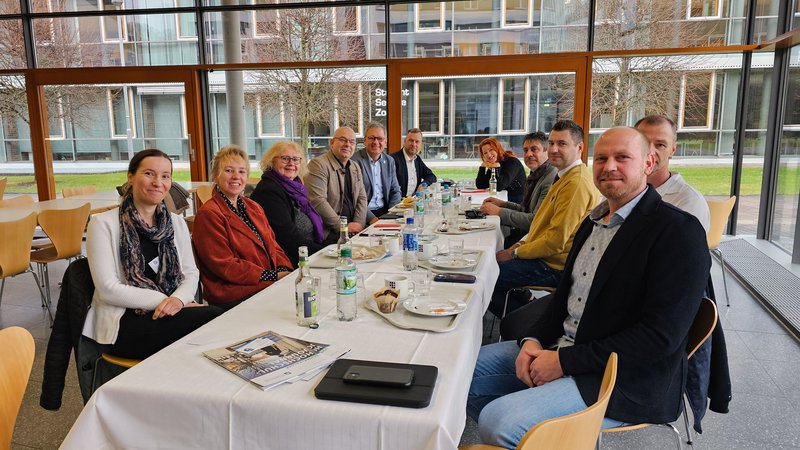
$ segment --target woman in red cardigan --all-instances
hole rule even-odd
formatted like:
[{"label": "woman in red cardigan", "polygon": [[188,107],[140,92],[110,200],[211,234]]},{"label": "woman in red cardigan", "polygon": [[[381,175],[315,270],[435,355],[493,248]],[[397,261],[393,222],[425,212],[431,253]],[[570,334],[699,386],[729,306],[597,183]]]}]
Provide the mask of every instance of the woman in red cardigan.
[{"label": "woman in red cardigan", "polygon": [[205,301],[228,310],[293,271],[292,264],[277,243],[273,232],[262,209],[258,204],[242,195],[249,176],[248,155],[239,147],[233,145],[222,148],[215,156],[212,162],[211,177],[215,184],[212,198],[202,206],[196,215],[192,240],[200,271],[200,275]]}]

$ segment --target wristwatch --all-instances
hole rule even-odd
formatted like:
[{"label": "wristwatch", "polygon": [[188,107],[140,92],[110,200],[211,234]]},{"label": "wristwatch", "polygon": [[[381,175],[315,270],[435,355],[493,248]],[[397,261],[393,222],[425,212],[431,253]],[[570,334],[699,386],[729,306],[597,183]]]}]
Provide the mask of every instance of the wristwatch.
[{"label": "wristwatch", "polygon": [[515,248],[512,252],[511,258],[515,260],[518,259],[517,249]]}]

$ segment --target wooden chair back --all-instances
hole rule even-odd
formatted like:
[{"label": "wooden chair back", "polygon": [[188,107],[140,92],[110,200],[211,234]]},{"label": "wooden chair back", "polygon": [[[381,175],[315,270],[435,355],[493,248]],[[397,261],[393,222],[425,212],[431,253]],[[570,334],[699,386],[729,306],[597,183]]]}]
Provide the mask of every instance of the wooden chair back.
[{"label": "wooden chair back", "polygon": [[0,330],[0,382],[0,449],[10,449],[15,423],[27,385],[34,359],[35,347],[33,337],[26,329],[19,327],[11,327]]},{"label": "wooden chair back", "polygon": [[87,185],[89,186],[84,186],[72,188],[62,188],[62,195],[64,198],[87,194],[91,194],[96,192],[96,186],[92,185]]},{"label": "wooden chair back", "polygon": [[691,358],[696,351],[700,348],[711,335],[718,321],[718,313],[717,308],[714,302],[708,298],[703,298],[692,325],[689,331],[687,345],[687,357]]},{"label": "wooden chair back", "polygon": [[54,260],[69,258],[79,255],[82,251],[81,247],[83,234],[89,218],[90,212],[90,203],[86,203],[78,208],[70,209],[59,209],[45,210],[39,213],[38,220],[39,224],[52,242],[56,251],[52,258]]},{"label": "wooden chair back", "polygon": [[542,449],[591,450],[595,448],[610,397],[615,385],[617,375],[618,355],[612,352],[608,359],[601,385],[597,402],[583,410],[569,415],[544,421],[531,428],[523,437],[517,447],[518,450]]},{"label": "wooden chair back", "polygon": [[8,199],[0,200],[0,208],[16,208],[23,209],[32,208],[34,204],[34,198],[28,195],[19,195],[21,196],[13,197]]},{"label": "wooden chair back", "polygon": [[7,183],[7,177],[2,177],[4,178],[0,178],[0,200],[2,200]]},{"label": "wooden chair back", "polygon": [[211,199],[213,191],[213,187],[209,185],[200,185],[197,189],[195,194],[198,202],[198,208]]},{"label": "wooden chair back", "polygon": [[709,249],[716,249],[719,245],[727,223],[729,216],[736,201],[736,196],[732,196],[728,199],[724,200],[707,200],[707,204],[710,212],[710,224],[707,233],[707,242]]},{"label": "wooden chair back", "polygon": [[37,221],[37,213],[32,211],[29,215],[17,220],[0,222],[0,278],[4,278],[16,275],[24,272],[29,269],[30,259],[30,250]]}]

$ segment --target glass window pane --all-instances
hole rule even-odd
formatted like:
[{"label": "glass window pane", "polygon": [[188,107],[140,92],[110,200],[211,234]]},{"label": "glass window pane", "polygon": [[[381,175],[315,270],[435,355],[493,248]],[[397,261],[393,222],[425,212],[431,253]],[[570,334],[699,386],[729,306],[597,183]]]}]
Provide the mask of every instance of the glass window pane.
[{"label": "glass window pane", "polygon": [[779,163],[776,192],[773,215],[773,224],[771,240],[791,253],[795,250],[794,245],[797,226],[798,203],[800,199],[800,170],[796,162],[800,152],[800,96],[800,46],[794,46],[791,50],[786,92],[785,118],[781,131],[781,147],[778,155]]},{"label": "glass window pane", "polygon": [[419,30],[442,29],[443,25],[442,15],[444,10],[443,3],[421,3],[417,5],[417,27]]},{"label": "glass window pane", "polygon": [[27,64],[27,60],[25,55],[24,42],[22,31],[22,23],[18,20],[0,20],[0,70],[5,69],[13,69],[26,68]]},{"label": "glass window pane", "polygon": [[450,76],[420,79],[408,78],[401,80],[402,94],[402,130],[417,126],[423,130],[423,158],[475,160],[479,158],[478,143],[489,135],[498,138],[504,146],[522,156],[522,139],[527,132],[539,130],[549,131],[555,122],[561,119],[573,119],[574,112],[575,73],[538,74]]},{"label": "glass window pane", "polygon": [[[143,9],[162,8],[183,7],[192,7],[196,4],[194,0],[31,0],[31,5],[32,11],[37,13],[50,12],[95,11],[99,10],[104,11],[112,11],[122,9]],[[12,0],[7,0],[3,3],[12,3]]]},{"label": "glass window pane", "polygon": [[686,128],[707,128],[711,126],[711,118],[713,102],[714,88],[714,78],[713,73],[691,73],[684,76],[684,89],[682,94],[683,112],[682,116],[681,127]]},{"label": "glass window pane", "polygon": [[[288,139],[299,142],[308,152],[310,157],[325,153],[334,130],[339,126],[352,126],[359,135],[366,123],[373,121],[385,123],[386,69],[381,67],[334,67],[313,69],[301,68],[275,70],[243,71],[245,118],[244,128],[247,137],[246,150],[257,161],[275,142]],[[210,106],[210,130],[213,148],[218,149],[229,144],[228,99],[225,71],[209,72]]]},{"label": "glass window pane", "polygon": [[703,46],[737,45],[743,42],[746,2],[735,1],[722,8],[719,0],[690,0],[686,2],[651,0],[610,0],[598,2],[595,26],[594,46],[596,50],[636,49],[651,48],[677,48]]},{"label": "glass window pane", "polygon": [[13,172],[26,175],[7,175],[8,180],[5,193],[36,193],[36,185],[33,176],[33,162],[26,94],[25,89],[25,77],[20,75],[0,75],[0,163],[13,165]]},{"label": "glass window pane", "polygon": [[[361,60],[385,57],[384,12],[376,6],[361,7],[313,8],[299,8],[272,10],[254,10],[234,13],[216,12],[205,15],[208,30],[206,44],[211,63],[231,62],[225,58],[224,39],[223,14],[234,14],[240,25],[234,32],[240,33],[233,38],[241,40],[241,62],[291,62],[345,60]],[[372,24],[365,30],[360,29],[362,24]]]},{"label": "glass window pane", "polygon": [[192,36],[197,32],[188,14],[152,14],[154,15],[112,16],[49,19],[33,19],[38,67],[46,68],[79,67],[174,65],[197,64],[199,60],[197,41]]}]

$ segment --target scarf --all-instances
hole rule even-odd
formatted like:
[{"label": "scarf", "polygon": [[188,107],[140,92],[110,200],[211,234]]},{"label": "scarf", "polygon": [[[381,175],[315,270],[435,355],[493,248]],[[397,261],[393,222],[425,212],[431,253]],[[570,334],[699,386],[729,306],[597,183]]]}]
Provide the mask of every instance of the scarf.
[{"label": "scarf", "polygon": [[263,176],[271,178],[281,186],[287,194],[298,206],[301,212],[308,216],[313,225],[315,233],[314,241],[321,244],[323,240],[323,225],[321,216],[310,204],[306,187],[301,183],[299,176],[294,179],[289,179],[276,171],[271,169],[264,172]]},{"label": "scarf", "polygon": [[[174,232],[172,220],[169,213],[163,203],[157,207],[154,218],[154,226],[150,227],[144,223],[134,205],[132,195],[125,195],[119,209],[120,227],[121,231],[120,242],[120,258],[122,265],[122,275],[129,285],[141,288],[155,290],[169,296],[173,293],[184,278],[180,268],[180,264],[174,240]],[[140,249],[139,232],[158,245],[160,264],[155,283],[145,275],[146,263]]]},{"label": "scarf", "polygon": [[533,192],[536,185],[549,171],[551,164],[548,160],[532,171],[530,173],[526,180],[524,196],[523,202],[521,206],[528,212],[532,212],[530,209],[530,203]]}]

